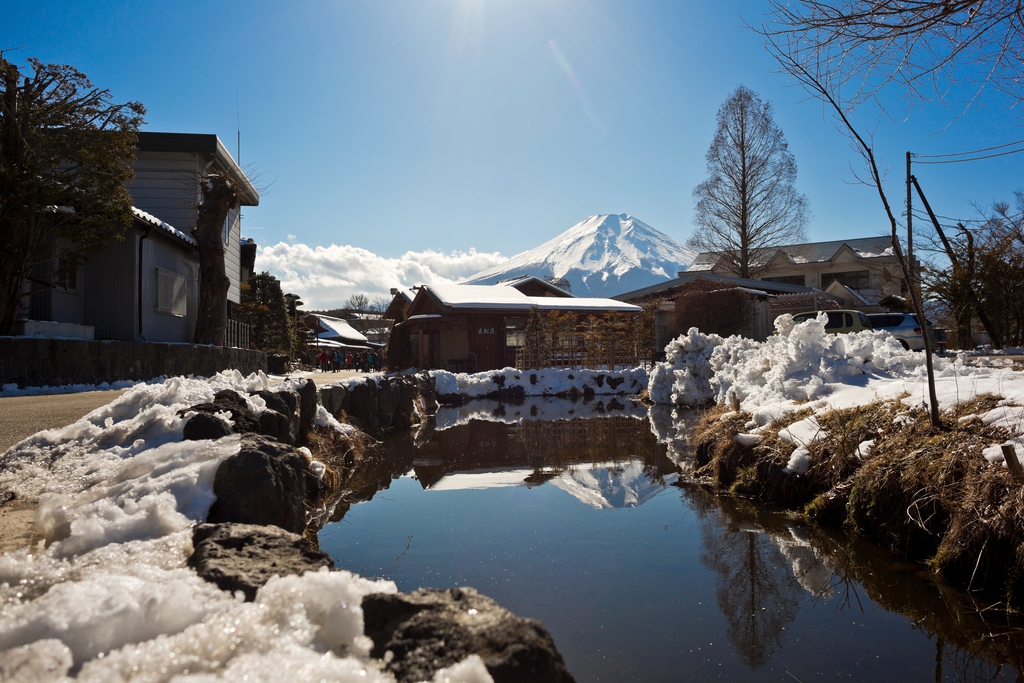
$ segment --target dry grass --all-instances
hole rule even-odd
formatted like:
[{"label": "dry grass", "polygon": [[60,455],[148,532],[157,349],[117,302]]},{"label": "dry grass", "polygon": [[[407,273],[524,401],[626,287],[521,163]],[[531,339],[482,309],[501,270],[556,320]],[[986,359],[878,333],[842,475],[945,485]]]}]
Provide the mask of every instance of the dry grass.
[{"label": "dry grass", "polygon": [[[801,510],[807,519],[824,524],[845,524],[861,534],[872,536],[907,558],[927,561],[958,588],[998,593],[1012,607],[1024,608],[1024,488],[1001,466],[987,463],[980,451],[1012,436],[1004,429],[985,425],[979,420],[958,422],[958,418],[994,409],[999,397],[983,396],[942,415],[946,430],[933,430],[924,410],[905,406],[897,399],[819,415],[818,422],[829,436],[811,446],[811,466],[802,477],[784,472],[794,446],[778,438],[779,430],[809,415],[809,411],[796,412],[760,431],[763,441],[755,447],[743,447],[734,438],[749,420],[749,414],[728,415],[722,406],[706,412],[695,430],[697,477],[702,483],[788,509]],[[857,454],[858,445],[873,438],[875,446],[863,461]]]},{"label": "dry grass", "polygon": [[341,499],[350,487],[350,480],[371,455],[376,442],[372,437],[361,431],[342,434],[326,428],[314,427],[308,434],[306,446],[311,451],[313,458],[327,466],[322,479],[308,482],[306,494],[306,506],[309,519],[306,536],[315,544],[318,531],[328,521]]}]

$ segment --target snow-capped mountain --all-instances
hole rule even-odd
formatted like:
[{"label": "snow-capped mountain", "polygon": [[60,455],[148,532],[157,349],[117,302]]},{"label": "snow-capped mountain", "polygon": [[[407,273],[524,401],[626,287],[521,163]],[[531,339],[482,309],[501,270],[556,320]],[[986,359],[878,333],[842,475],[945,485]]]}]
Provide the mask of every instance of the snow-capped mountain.
[{"label": "snow-capped mountain", "polygon": [[608,297],[652,285],[664,280],[674,278],[692,262],[696,254],[668,236],[627,214],[591,216],[548,242],[518,255],[503,263],[480,272],[467,279],[467,284],[493,284],[501,280],[522,275],[531,275],[543,278],[564,278],[570,283],[573,295],[585,297]]}]

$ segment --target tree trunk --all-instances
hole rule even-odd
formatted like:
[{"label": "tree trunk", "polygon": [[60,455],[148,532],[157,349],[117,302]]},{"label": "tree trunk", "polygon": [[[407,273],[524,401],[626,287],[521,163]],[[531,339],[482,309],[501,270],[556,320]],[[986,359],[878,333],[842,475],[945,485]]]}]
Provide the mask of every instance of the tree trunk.
[{"label": "tree trunk", "polygon": [[200,181],[203,199],[199,207],[197,225],[194,235],[199,244],[200,276],[199,306],[194,343],[223,345],[227,321],[227,295],[230,283],[225,270],[224,227],[229,211],[237,207],[239,201],[230,182],[221,176],[210,175]]}]

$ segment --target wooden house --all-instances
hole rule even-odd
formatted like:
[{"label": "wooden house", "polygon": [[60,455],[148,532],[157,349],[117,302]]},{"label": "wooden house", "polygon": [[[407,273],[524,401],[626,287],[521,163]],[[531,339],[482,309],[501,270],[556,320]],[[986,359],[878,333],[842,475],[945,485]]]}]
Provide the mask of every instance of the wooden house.
[{"label": "wooden house", "polygon": [[629,316],[638,316],[643,312],[640,307],[610,299],[578,298],[536,277],[526,276],[494,285],[426,285],[419,287],[403,321],[395,327],[409,335],[416,368],[439,368],[462,372],[472,372],[515,366],[517,350],[525,344],[527,321],[532,309],[573,313],[581,319],[613,313]]},{"label": "wooden house", "polygon": [[[660,350],[695,324],[701,331],[726,335],[737,333],[762,341],[773,331],[773,301],[777,295],[812,294],[815,290],[804,285],[740,278],[703,271],[692,273],[688,270],[679,274],[677,278],[616,296],[615,299],[636,304],[659,303],[655,313],[655,347]],[[745,323],[737,328],[732,311],[721,310],[722,316],[704,317],[704,323],[697,322],[685,309],[692,309],[693,297],[706,299],[704,310],[713,313],[717,307],[742,307]],[[735,297],[728,294],[732,290],[744,293],[744,297]],[[725,323],[725,327],[717,327],[715,320]]]}]

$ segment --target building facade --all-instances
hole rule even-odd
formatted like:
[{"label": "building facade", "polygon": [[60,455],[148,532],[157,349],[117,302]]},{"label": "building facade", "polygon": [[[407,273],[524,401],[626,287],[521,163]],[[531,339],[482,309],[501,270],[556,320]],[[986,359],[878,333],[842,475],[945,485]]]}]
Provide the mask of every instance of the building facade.
[{"label": "building facade", "polygon": [[[216,135],[164,133],[139,133],[135,181],[128,187],[133,199],[133,220],[122,240],[114,240],[95,253],[74,272],[58,278],[60,245],[53,245],[53,258],[33,271],[32,294],[26,297],[22,333],[137,342],[193,342],[198,311],[199,275],[198,244],[191,234],[198,220],[198,207],[201,200],[200,179],[209,173],[227,176],[238,190],[242,206],[258,205],[258,193]],[[230,283],[228,302],[240,303],[243,272],[240,243],[240,210],[232,210],[224,224],[225,266]]]},{"label": "building facade", "polygon": [[403,321],[396,325],[395,330],[409,336],[414,363],[419,369],[438,368],[459,372],[473,372],[516,366],[516,354],[525,344],[527,322],[532,310],[574,314],[578,320],[611,313],[634,317],[643,313],[640,307],[610,299],[578,298],[538,278],[527,276],[494,285],[426,285],[419,287]]}]

